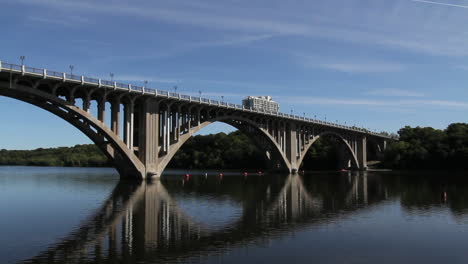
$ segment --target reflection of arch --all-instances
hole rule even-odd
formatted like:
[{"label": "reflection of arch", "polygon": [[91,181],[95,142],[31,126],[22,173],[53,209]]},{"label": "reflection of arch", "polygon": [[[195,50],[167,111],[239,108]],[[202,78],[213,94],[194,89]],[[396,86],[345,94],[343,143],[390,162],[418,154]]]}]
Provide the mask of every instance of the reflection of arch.
[{"label": "reflection of arch", "polygon": [[334,132],[328,131],[326,131],[312,138],[310,142],[305,147],[303,153],[305,154],[301,156],[299,162],[298,161],[299,166],[301,165],[308,151],[317,140],[324,136],[331,135],[340,140],[345,146],[347,150],[348,154],[350,154],[352,158],[351,160],[353,165],[355,168],[359,168],[359,164],[358,159],[355,153],[357,152],[352,148],[352,147],[348,141],[340,135]]},{"label": "reflection of arch", "polygon": [[[96,212],[79,228],[60,242],[24,263],[101,263],[137,262],[127,260],[143,256],[156,262],[162,258],[161,253],[177,259],[187,257],[196,252],[206,252],[214,248],[218,249],[224,245],[240,245],[255,239],[285,234],[285,231],[303,227],[303,223],[312,224],[329,223],[328,217],[341,217],[363,207],[356,204],[348,204],[346,192],[350,191],[352,196],[356,196],[366,190],[367,186],[365,182],[357,189],[358,180],[349,183],[341,196],[325,191],[323,196],[320,192],[311,193],[310,188],[305,186],[302,176],[292,174],[286,178],[282,177],[275,180],[267,176],[260,186],[254,185],[255,189],[265,191],[257,196],[242,196],[243,214],[240,218],[221,229],[204,228],[201,223],[192,221],[190,217],[178,208],[171,194],[171,189],[162,181],[134,183],[119,182],[110,196]],[[331,198],[338,207],[326,208],[326,198]],[[192,192],[195,191],[179,184],[178,190]],[[204,193],[198,183],[192,187],[198,192]],[[238,192],[233,191],[231,199],[238,200]],[[316,189],[328,189],[318,185]],[[244,178],[238,184],[244,184]],[[172,183],[181,183],[178,179]],[[344,203],[336,200],[344,199]],[[293,225],[298,222],[302,225]],[[106,249],[107,240],[109,245]]]},{"label": "reflection of arch", "polygon": [[[283,187],[277,196],[277,197],[273,203],[268,206],[267,214],[275,213],[278,211],[284,211],[289,209],[291,219],[295,219],[299,217],[304,209],[305,208],[311,211],[318,213],[322,208],[322,200],[312,196],[312,195],[306,188],[303,181],[301,176],[296,174],[297,175],[289,175]],[[292,201],[290,205],[286,202],[288,200]]]},{"label": "reflection of arch", "polygon": [[160,161],[159,166],[159,171],[163,171],[177,152],[192,136],[194,134],[205,127],[215,122],[222,122],[230,125],[246,133],[250,136],[254,136],[251,131],[247,131],[239,122],[243,122],[247,124],[248,128],[252,128],[264,139],[266,139],[274,151],[282,158],[281,160],[287,168],[291,168],[291,165],[281,148],[271,135],[266,131],[260,127],[260,125],[251,120],[248,119],[241,116],[227,115],[225,116],[221,116],[210,119],[193,128],[190,133],[184,134],[181,136],[179,141],[175,144],[171,145],[170,152],[164,156]]},{"label": "reflection of arch", "polygon": [[[89,113],[70,103],[59,98],[46,93],[38,89],[33,89],[17,84],[14,89],[0,89],[0,95],[23,101],[36,106],[50,112],[68,122],[74,126],[82,132],[95,143],[108,158],[114,162],[116,168],[121,175],[136,175],[144,171],[144,165],[138,159],[113,132],[108,129],[104,124],[96,119]],[[0,86],[7,86],[8,84],[0,82]]]},{"label": "reflection of arch", "polygon": [[145,243],[152,243],[159,238],[159,232],[163,231],[156,220],[159,213],[163,213],[163,218],[169,220],[165,225],[170,224],[169,215],[177,220],[178,224],[198,229],[200,233],[204,232],[200,224],[194,222],[176,207],[172,205],[173,201],[159,180],[151,184],[143,182],[138,183],[121,181],[116,186],[109,197],[98,210],[81,225],[78,229],[62,239],[62,241],[31,259],[24,262],[27,263],[68,263],[71,259],[78,258],[82,258],[84,253],[90,250],[100,249],[105,241],[107,235],[111,239],[115,239],[116,233],[120,225],[124,232],[122,239],[128,239],[131,248],[133,232],[127,229],[132,225],[126,221],[135,221],[132,215],[136,210],[141,209],[145,212],[144,217],[146,221],[152,221],[144,231]]}]

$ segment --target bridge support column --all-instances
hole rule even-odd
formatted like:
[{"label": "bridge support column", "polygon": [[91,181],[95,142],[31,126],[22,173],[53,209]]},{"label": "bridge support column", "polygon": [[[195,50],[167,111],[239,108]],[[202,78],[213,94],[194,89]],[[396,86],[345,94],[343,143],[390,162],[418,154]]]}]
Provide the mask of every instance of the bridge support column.
[{"label": "bridge support column", "polygon": [[89,113],[90,113],[90,101],[91,101],[89,97],[85,97],[84,99],[83,97],[83,110]]},{"label": "bridge support column", "polygon": [[367,138],[364,136],[365,137],[357,138],[357,150],[356,154],[359,167],[360,170],[367,170]]},{"label": "bridge support column", "polygon": [[111,104],[111,130],[117,135],[121,134],[120,133],[120,100],[118,99],[114,99]]},{"label": "bridge support column", "polygon": [[145,166],[146,170],[146,177],[159,177],[158,165],[159,127],[159,103],[152,99],[148,99],[143,102],[140,113],[139,124],[139,155],[140,159]]},{"label": "bridge support column", "polygon": [[105,107],[106,101],[103,97],[102,99],[98,100],[98,120],[102,122],[103,123],[105,123]]},{"label": "bridge support column", "polygon": [[297,146],[298,142],[297,137],[297,132],[296,125],[292,123],[290,124],[289,125],[285,127],[286,131],[286,156],[289,161],[291,165],[290,172],[294,174],[297,173],[298,169],[297,160]]},{"label": "bridge support column", "polygon": [[174,111],[172,111],[172,124],[171,124],[173,136],[172,135],[172,140],[173,142],[177,142],[178,140],[178,111],[175,110],[178,108],[174,107]]},{"label": "bridge support column", "polygon": [[131,102],[125,105],[124,112],[124,139],[127,146],[130,150],[133,150],[134,145],[133,141],[134,137],[134,104],[135,103]]}]

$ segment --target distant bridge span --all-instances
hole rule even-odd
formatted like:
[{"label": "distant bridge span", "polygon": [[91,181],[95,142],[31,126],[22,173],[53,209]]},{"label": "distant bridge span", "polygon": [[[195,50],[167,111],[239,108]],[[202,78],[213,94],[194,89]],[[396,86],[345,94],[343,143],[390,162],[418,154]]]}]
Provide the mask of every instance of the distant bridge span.
[{"label": "distant bridge span", "polygon": [[[323,135],[333,135],[343,142],[344,162],[357,169],[367,169],[367,153],[366,146],[368,139],[376,143],[378,150],[383,150],[390,137],[363,129],[302,117],[281,113],[245,109],[240,105],[217,101],[200,97],[196,97],[81,76],[0,62],[0,95],[9,97],[35,105],[56,115],[75,126],[93,141],[114,164],[122,178],[136,178],[159,177],[177,151],[192,135],[205,126],[218,121],[232,125],[254,139],[255,143],[266,152],[271,160],[272,168],[285,170],[294,173],[298,170],[306,153],[316,140]],[[106,103],[111,103],[110,128],[106,124]],[[97,106],[97,116],[92,115],[90,110],[93,100]],[[82,105],[76,105],[76,99],[82,99]]]}]

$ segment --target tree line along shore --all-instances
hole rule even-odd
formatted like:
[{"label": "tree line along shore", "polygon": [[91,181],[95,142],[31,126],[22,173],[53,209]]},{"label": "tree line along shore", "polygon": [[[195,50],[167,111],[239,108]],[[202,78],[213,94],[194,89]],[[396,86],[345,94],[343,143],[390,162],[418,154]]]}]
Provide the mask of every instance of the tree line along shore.
[{"label": "tree line along shore", "polygon": [[[442,130],[426,127],[411,127],[407,126],[399,130],[399,141],[390,142],[384,154],[384,159],[380,165],[386,168],[395,169],[468,169],[468,124],[462,123],[455,123]],[[267,168],[268,161],[264,152],[258,148],[248,137],[238,130],[228,134],[222,133],[194,136],[180,149],[168,166],[168,168],[203,169],[262,169]],[[72,147],[42,148],[31,150],[0,150],[0,165],[37,166],[84,167],[108,167],[112,165],[95,145],[77,145]],[[337,169],[337,154],[336,147],[339,143],[337,139],[330,137],[324,137],[316,142],[309,151],[303,163],[303,169],[313,169],[318,170]]]}]

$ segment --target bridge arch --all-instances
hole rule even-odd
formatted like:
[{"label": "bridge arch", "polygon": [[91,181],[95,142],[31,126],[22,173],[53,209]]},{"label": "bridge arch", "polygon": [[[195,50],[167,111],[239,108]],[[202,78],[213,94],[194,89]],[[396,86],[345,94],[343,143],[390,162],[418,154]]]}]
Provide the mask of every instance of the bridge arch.
[{"label": "bridge arch", "polygon": [[[248,128],[252,129],[256,132],[263,138],[267,140],[275,154],[279,155],[281,161],[283,166],[289,170],[291,169],[291,164],[284,153],[279,145],[270,133],[261,127],[261,125],[247,118],[242,116],[232,115],[228,113],[225,115],[220,115],[202,122],[188,133],[181,135],[179,141],[175,144],[171,145],[170,151],[164,156],[160,160],[158,169],[159,173],[162,173],[174,156],[187,141],[196,133],[207,126],[216,122],[221,122],[232,126],[249,135],[249,136],[253,136],[252,131],[248,131]],[[243,126],[236,122],[244,122],[241,124],[247,124],[248,127]],[[200,111],[210,112],[210,109],[205,109]]]},{"label": "bridge arch", "polygon": [[313,137],[310,141],[304,148],[303,154],[300,158],[298,162],[298,166],[299,168],[302,164],[306,155],[310,149],[319,139],[324,137],[331,136],[337,138],[345,147],[348,153],[351,157],[352,166],[356,168],[360,168],[359,162],[357,157],[355,148],[352,147],[350,143],[346,138],[339,134],[335,132],[331,131],[325,131]]},{"label": "bridge arch", "polygon": [[[28,103],[45,110],[59,117],[74,126],[89,138],[103,153],[109,160],[113,162],[115,167],[121,176],[125,178],[144,173],[144,165],[125,145],[114,133],[101,122],[95,118],[89,113],[76,106],[69,102],[38,89],[31,89],[31,87],[17,83],[14,89],[0,89],[0,95]],[[9,84],[0,83],[0,88]]]}]

